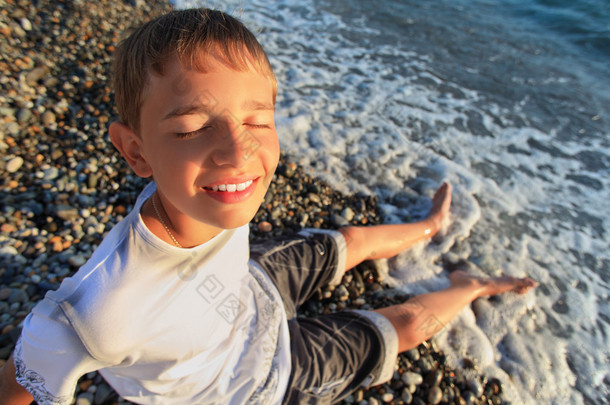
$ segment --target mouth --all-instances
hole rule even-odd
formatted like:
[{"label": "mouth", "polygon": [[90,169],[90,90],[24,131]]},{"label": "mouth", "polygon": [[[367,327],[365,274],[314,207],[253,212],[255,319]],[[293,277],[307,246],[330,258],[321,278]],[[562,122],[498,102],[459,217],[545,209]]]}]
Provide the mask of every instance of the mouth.
[{"label": "mouth", "polygon": [[204,190],[218,192],[228,192],[226,193],[240,192],[246,190],[253,182],[253,180],[249,180],[241,183],[231,184],[219,184],[207,187],[203,187]]}]

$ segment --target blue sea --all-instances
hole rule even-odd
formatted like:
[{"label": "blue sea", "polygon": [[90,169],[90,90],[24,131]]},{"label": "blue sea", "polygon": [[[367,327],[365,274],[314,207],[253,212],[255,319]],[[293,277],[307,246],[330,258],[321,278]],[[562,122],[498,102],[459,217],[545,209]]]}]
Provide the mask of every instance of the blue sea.
[{"label": "blue sea", "polygon": [[610,404],[610,229],[610,2],[606,0],[432,0],[428,1],[230,0],[219,2],[178,1],[178,7],[206,4],[235,14],[254,31],[266,49],[279,80],[277,123],[283,152],[341,191],[375,193],[380,197],[385,222],[415,221],[430,209],[430,197],[443,180],[453,183],[455,191],[451,222],[442,236],[382,263],[389,284],[414,294],[447,287],[449,278],[441,263],[468,260],[476,274],[530,276],[539,281],[540,287],[524,296],[506,295],[496,299],[475,301],[435,338],[455,365],[469,357],[481,371],[504,382],[506,396],[515,404]]}]

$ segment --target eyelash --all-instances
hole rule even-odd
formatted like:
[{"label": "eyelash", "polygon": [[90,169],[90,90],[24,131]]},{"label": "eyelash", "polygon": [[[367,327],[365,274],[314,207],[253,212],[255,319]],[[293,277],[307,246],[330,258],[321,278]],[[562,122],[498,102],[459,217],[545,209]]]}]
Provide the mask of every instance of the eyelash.
[{"label": "eyelash", "polygon": [[[177,138],[182,139],[188,138],[197,135],[202,132],[213,127],[209,126],[205,126],[196,130],[188,132],[181,133],[177,133],[175,134]],[[266,124],[242,124],[245,126],[255,129],[270,129],[270,126]]]}]

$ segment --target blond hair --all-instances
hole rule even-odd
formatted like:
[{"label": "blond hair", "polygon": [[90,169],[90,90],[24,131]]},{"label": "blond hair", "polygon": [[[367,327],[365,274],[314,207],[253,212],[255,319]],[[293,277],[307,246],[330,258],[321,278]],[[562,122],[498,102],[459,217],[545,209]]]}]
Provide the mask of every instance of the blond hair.
[{"label": "blond hair", "polygon": [[115,94],[115,101],[120,119],[126,125],[138,133],[140,125],[140,114],[149,75],[152,71],[163,76],[165,65],[172,56],[176,55],[184,68],[193,68],[205,74],[204,56],[212,54],[233,69],[240,71],[254,70],[268,78],[272,82],[274,103],[277,90],[277,82],[265,52],[253,34],[237,19],[220,11],[202,8],[198,9],[175,10],[148,22],[138,28],[118,44],[114,57],[113,70],[113,83]]}]

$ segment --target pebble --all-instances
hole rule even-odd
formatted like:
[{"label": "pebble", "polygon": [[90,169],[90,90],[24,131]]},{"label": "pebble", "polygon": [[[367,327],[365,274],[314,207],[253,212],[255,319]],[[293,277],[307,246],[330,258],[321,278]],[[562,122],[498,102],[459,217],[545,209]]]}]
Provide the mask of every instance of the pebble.
[{"label": "pebble", "polygon": [[22,28],[26,31],[31,31],[32,29],[32,25],[30,21],[26,18],[21,18],[20,23]]},{"label": "pebble", "polygon": [[42,118],[42,122],[44,125],[48,125],[56,122],[56,118],[55,114],[51,111],[49,110],[47,110],[43,113]]},{"label": "pebble", "polygon": [[409,404],[411,403],[413,398],[411,393],[408,388],[404,388],[402,391],[401,398],[405,404]]},{"label": "pebble", "polygon": [[480,381],[478,379],[474,378],[469,378],[467,381],[467,386],[470,391],[477,397],[481,397],[482,396],[484,392],[484,388]]},{"label": "pebble", "polygon": [[25,78],[26,82],[29,86],[36,86],[38,82],[44,78],[48,73],[48,71],[46,67],[36,67],[29,72],[27,73]]},{"label": "pebble", "polygon": [[76,400],[76,401],[75,405],[93,405],[94,401],[94,394],[90,392],[84,392],[80,394],[79,394]]},{"label": "pebble", "polygon": [[426,376],[425,381],[427,385],[431,387],[439,385],[443,377],[443,374],[441,370],[436,369],[432,371]]},{"label": "pebble", "polygon": [[17,157],[11,158],[7,163],[5,168],[7,172],[12,173],[16,173],[22,166],[24,162],[24,159],[18,156]]},{"label": "pebble", "polygon": [[408,371],[401,375],[401,380],[407,385],[419,385],[423,383],[423,377],[419,374],[414,372]]},{"label": "pebble", "polygon": [[75,220],[80,217],[77,209],[66,205],[60,204],[56,206],[56,215],[60,218],[67,221],[71,221]]},{"label": "pebble", "polygon": [[347,208],[344,208],[341,214],[341,215],[345,220],[349,222],[350,220],[351,222],[354,217],[355,213],[354,212],[350,207],[345,207]]},{"label": "pebble", "polygon": [[349,297],[349,293],[346,287],[342,284],[335,289],[334,293],[337,298],[341,301],[347,301]]},{"label": "pebble", "polygon": [[437,386],[433,386],[429,391],[428,396],[428,402],[433,405],[436,405],[440,403],[442,399],[443,395],[441,388]]},{"label": "pebble", "polygon": [[97,404],[102,404],[109,400],[114,393],[113,389],[108,385],[106,383],[102,383],[102,384],[97,385],[97,389],[95,390],[94,403]]},{"label": "pebble", "polygon": [[350,224],[344,217],[338,214],[332,214],[331,217],[331,222],[334,226],[339,227],[349,226]]},{"label": "pebble", "polygon": [[420,358],[420,354],[418,349],[416,347],[405,352],[406,357],[413,362],[415,362],[419,360]]},{"label": "pebble", "polygon": [[23,290],[19,289],[14,289],[11,295],[9,296],[8,301],[9,304],[19,303],[22,304],[27,302],[29,298],[27,293]]},{"label": "pebble", "polygon": [[463,392],[462,393],[462,397],[467,405],[474,405],[478,403],[478,400],[476,395],[471,391],[465,391]]},{"label": "pebble", "polygon": [[81,255],[77,254],[77,255],[72,256],[68,259],[68,263],[72,266],[76,268],[79,268],[85,264],[87,259]]},{"label": "pebble", "polygon": [[6,300],[10,297],[13,292],[14,291],[10,288],[6,287],[0,289],[0,300]]},{"label": "pebble", "polygon": [[263,221],[258,223],[257,227],[259,231],[267,233],[267,232],[271,232],[271,231],[273,228],[272,224],[266,221]]},{"label": "pebble", "polygon": [[21,108],[18,112],[16,116],[18,122],[22,124],[27,123],[30,119],[32,117],[32,113],[30,109],[26,108]]}]

